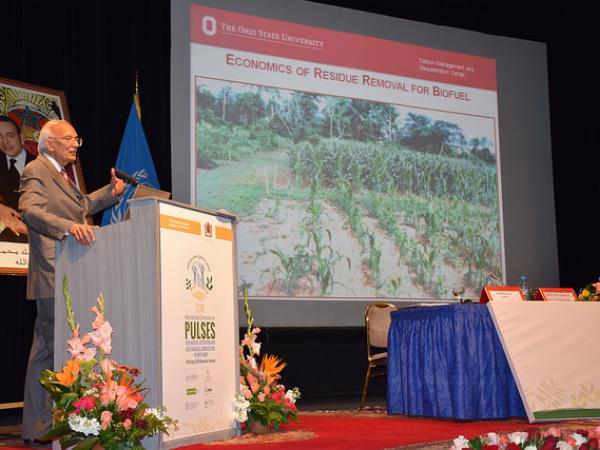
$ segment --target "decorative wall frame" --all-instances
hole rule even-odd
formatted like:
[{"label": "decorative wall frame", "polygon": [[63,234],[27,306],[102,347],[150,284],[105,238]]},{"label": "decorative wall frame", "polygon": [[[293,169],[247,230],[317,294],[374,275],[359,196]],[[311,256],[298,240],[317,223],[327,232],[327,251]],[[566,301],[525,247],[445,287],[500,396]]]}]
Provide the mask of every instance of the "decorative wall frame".
[{"label": "decorative wall frame", "polygon": [[[20,126],[22,146],[29,160],[38,156],[37,139],[41,128],[48,121],[54,119],[62,119],[69,120],[66,98],[63,92],[44,87],[12,80],[0,78],[0,115],[9,117]],[[0,274],[17,275],[27,275],[29,250],[26,236],[17,237],[2,221],[3,214],[15,214],[18,201],[18,193],[0,183]],[[71,178],[82,192],[86,192],[80,161],[77,159],[76,163],[67,169]],[[3,170],[8,170],[8,159],[2,147],[2,140],[0,140],[0,177]]]}]

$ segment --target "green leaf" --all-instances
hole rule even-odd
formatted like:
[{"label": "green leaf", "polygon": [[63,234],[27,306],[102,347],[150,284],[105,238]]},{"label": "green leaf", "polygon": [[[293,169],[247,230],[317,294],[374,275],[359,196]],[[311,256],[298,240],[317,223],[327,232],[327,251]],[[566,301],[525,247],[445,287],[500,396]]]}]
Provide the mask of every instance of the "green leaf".
[{"label": "green leaf", "polygon": [[98,443],[99,439],[98,437],[92,436],[82,441],[75,446],[72,450],[90,450]]},{"label": "green leaf", "polygon": [[57,426],[55,425],[48,433],[44,434],[41,438],[43,440],[53,440],[60,437],[64,436],[70,432],[71,432],[71,430],[66,422],[64,424]]},{"label": "green leaf", "polygon": [[469,441],[469,445],[474,449],[477,450],[481,450],[483,443],[480,437],[478,436],[475,437]]}]

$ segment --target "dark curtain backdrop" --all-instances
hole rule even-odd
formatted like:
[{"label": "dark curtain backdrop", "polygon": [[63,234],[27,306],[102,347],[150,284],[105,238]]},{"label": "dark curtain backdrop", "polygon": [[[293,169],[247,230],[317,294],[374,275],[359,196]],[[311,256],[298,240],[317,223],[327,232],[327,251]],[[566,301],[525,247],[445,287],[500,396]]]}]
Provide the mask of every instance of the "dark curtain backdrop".
[{"label": "dark curtain backdrop", "polygon": [[[88,191],[97,189],[110,181],[109,170],[115,162],[134,92],[136,69],[139,74],[139,86],[143,124],[161,186],[165,190],[171,190],[170,150],[170,2],[165,0],[83,0],[9,0],[2,2],[0,32],[4,37],[0,59],[0,77],[36,84],[65,92],[71,120],[79,134],[85,141],[80,151],[80,158]],[[31,339],[35,305],[25,301],[25,277],[0,276],[0,338],[3,353],[0,374],[0,403],[20,401],[22,397],[23,380]]]},{"label": "dark curtain backdrop", "polygon": [[[62,90],[66,95],[72,121],[85,142],[80,156],[88,190],[96,189],[108,181],[110,167],[114,164],[133,93],[135,71],[139,71],[142,120],[162,188],[171,189],[169,93],[170,37],[170,4],[168,0],[3,0],[0,31],[4,37],[0,61],[0,76]],[[507,36],[546,42],[548,46],[549,78],[557,228],[561,285],[578,288],[599,276],[596,206],[599,190],[596,168],[600,166],[600,157],[595,139],[597,132],[597,71],[593,68],[596,57],[596,16],[584,1],[564,2],[553,5],[542,1],[430,0],[411,2],[329,1],[322,2],[414,20]],[[289,363],[285,376],[291,385],[298,384],[303,388],[303,397],[351,394],[358,396],[365,367],[363,330],[266,330],[265,351],[277,354]],[[24,278],[0,276],[0,337],[3,354],[0,375],[0,403],[20,400],[25,363],[30,343],[34,310],[24,299]],[[345,374],[339,377],[311,378],[312,368],[318,367],[319,373]],[[331,351],[331,341],[336,343],[335,353]]]}]

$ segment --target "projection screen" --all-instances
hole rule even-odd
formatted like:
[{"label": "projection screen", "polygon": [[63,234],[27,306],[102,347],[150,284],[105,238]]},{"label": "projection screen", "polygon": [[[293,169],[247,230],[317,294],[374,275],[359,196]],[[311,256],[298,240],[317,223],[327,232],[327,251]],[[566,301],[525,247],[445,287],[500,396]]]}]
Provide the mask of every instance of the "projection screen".
[{"label": "projection screen", "polygon": [[481,286],[493,277],[515,284],[519,274],[527,274],[533,285],[558,285],[551,165],[545,50],[542,44],[405,21],[305,2],[197,2],[172,2],[172,153],[174,198],[210,209],[225,209],[238,215],[238,288],[247,288],[254,308],[261,313],[263,326],[319,326],[360,325],[364,304],[379,298],[404,304],[446,302],[457,288],[465,288],[465,298],[478,299]]}]

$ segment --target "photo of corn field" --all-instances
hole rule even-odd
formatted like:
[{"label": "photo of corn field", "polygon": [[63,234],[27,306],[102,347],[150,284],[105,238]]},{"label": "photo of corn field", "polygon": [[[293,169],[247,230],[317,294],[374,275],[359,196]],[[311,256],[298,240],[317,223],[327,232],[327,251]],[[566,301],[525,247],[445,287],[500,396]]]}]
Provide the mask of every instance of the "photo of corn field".
[{"label": "photo of corn field", "polygon": [[478,298],[481,287],[490,274],[501,277],[502,265],[497,160],[493,119],[384,103],[198,78],[196,82],[196,204],[211,209],[225,209],[238,215],[237,237],[239,286],[247,286],[252,297],[402,298],[425,299],[451,298],[453,287],[465,287],[467,298]]}]

